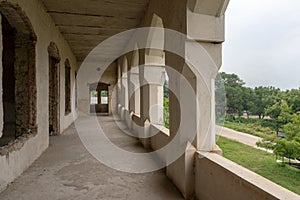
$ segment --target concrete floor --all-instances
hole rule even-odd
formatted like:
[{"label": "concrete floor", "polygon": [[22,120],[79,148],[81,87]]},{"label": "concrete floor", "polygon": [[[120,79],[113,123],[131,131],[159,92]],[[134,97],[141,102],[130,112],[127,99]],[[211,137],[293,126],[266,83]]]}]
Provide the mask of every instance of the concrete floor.
[{"label": "concrete floor", "polygon": [[[86,150],[79,139],[74,124],[60,136],[52,136],[50,139],[50,146],[42,155],[38,160],[6,189],[0,195],[0,200],[59,200],[70,199],[74,200],[97,199],[128,199],[132,200],[137,199],[149,200],[168,199],[183,199],[179,192],[167,178],[163,170],[145,174],[131,174],[118,171],[109,168],[94,159]],[[146,150],[140,145],[136,139],[124,134],[116,125],[110,116],[98,116],[99,119],[108,133],[107,136],[112,139],[112,142],[125,149],[136,152],[145,152]]]}]

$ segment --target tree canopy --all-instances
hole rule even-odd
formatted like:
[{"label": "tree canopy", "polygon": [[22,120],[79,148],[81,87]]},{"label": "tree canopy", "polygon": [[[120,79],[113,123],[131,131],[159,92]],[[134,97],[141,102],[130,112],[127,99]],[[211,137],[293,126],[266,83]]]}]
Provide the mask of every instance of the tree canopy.
[{"label": "tree canopy", "polygon": [[220,104],[219,99],[223,91],[226,95],[226,113],[233,114],[241,116],[243,112],[246,112],[248,117],[251,115],[255,115],[264,120],[266,116],[270,117],[269,122],[275,125],[276,130],[284,132],[287,138],[285,139],[277,139],[274,141],[265,141],[265,144],[270,145],[276,144],[273,148],[275,154],[283,157],[294,158],[300,155],[300,89],[295,89],[283,91],[272,86],[261,86],[253,88],[247,87],[242,79],[235,74],[228,74],[223,72],[218,75],[216,82],[216,105]]}]

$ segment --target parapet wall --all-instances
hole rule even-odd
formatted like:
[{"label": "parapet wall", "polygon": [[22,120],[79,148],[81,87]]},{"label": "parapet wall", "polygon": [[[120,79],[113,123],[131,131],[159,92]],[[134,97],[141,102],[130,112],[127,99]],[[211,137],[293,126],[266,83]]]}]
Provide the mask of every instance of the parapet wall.
[{"label": "parapet wall", "polygon": [[[255,173],[219,155],[215,153],[205,152],[198,152],[194,153],[194,163],[192,168],[189,167],[191,160],[190,161],[191,148],[187,148],[186,153],[175,162],[175,166],[167,166],[172,170],[168,170],[168,176],[173,178],[176,182],[175,184],[186,199],[190,198],[189,193],[193,192],[196,199],[211,200],[242,200],[256,200],[260,199],[271,200],[279,200],[283,199],[290,200],[300,200],[300,196]],[[146,131],[158,133],[147,140],[149,140],[148,145],[154,150],[158,150],[167,144],[171,140],[169,130],[164,127],[150,123],[150,128],[146,129],[143,129],[139,116],[130,114],[132,116],[123,117],[132,119],[131,126],[131,131],[137,132]],[[187,176],[182,175],[183,172],[178,166],[194,171],[190,174],[186,172],[192,180],[186,180]],[[194,189],[186,188],[184,185],[194,187]],[[175,180],[174,177],[178,177]],[[144,140],[140,141],[143,143]]]}]

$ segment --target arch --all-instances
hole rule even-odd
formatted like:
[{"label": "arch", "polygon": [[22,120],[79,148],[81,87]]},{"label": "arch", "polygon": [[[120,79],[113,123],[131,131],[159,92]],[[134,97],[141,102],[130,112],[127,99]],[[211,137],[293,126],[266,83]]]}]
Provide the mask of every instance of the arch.
[{"label": "arch", "polygon": [[54,42],[50,42],[49,46],[48,46],[49,68],[49,120],[49,134],[52,135],[56,135],[60,133],[60,85],[59,81],[60,73],[60,61],[61,59],[59,51],[57,46]]},{"label": "arch", "polygon": [[1,15],[5,16],[9,22],[11,26],[15,28],[17,30],[17,34],[24,37],[28,37],[26,38],[31,41],[36,41],[37,39],[37,37],[34,31],[32,24],[31,24],[29,19],[21,7],[16,4],[14,4],[7,2],[2,1],[1,3],[0,1],[0,9]]},{"label": "arch", "polygon": [[50,42],[49,46],[48,47],[48,53],[51,58],[52,58],[58,63],[60,62],[61,58],[60,59],[60,54],[57,46],[55,42]]},{"label": "arch", "polygon": [[35,135],[37,131],[36,115],[37,111],[36,95],[37,91],[36,84],[36,68],[35,47],[37,38],[30,22],[27,16],[18,5],[5,2],[0,2],[1,26],[3,50],[1,55],[3,63],[1,67],[3,71],[2,84],[3,94],[2,92],[3,114],[3,126],[1,142],[1,146],[8,144],[8,142],[15,139],[24,134],[31,134]]}]

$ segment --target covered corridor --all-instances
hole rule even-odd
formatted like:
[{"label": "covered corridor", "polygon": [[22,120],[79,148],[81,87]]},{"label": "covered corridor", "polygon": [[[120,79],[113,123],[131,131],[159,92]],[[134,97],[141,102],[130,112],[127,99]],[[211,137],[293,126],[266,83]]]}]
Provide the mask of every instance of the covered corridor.
[{"label": "covered corridor", "polygon": [[[18,178],[4,191],[0,195],[0,200],[37,200],[72,199],[76,200],[97,199],[113,200],[122,199],[135,200],[143,199],[147,200],[160,199],[183,199],[180,193],[165,175],[164,170],[143,174],[133,174],[117,171],[102,164],[90,155],[82,144],[76,132],[75,125],[73,124],[59,136],[51,137],[49,148],[33,163],[31,167],[27,170]],[[110,116],[102,116],[98,118],[109,139],[115,144],[128,151],[140,153],[147,152],[141,145],[138,140],[123,133],[115,123],[115,120]]]},{"label": "covered corridor", "polygon": [[[226,159],[221,156],[222,150],[216,146],[215,119],[215,78],[222,64],[222,44],[225,40],[225,13],[229,0],[16,0],[0,0],[0,52],[0,92],[0,131],[0,199],[20,200],[61,199],[200,199],[208,200],[229,199],[299,199],[298,196]],[[95,125],[87,122],[92,118],[100,121],[101,127],[112,145],[135,155],[132,160],[122,154],[115,154],[107,149],[97,153],[112,156],[105,160],[110,163],[116,155],[124,160],[113,163],[116,168],[107,167],[96,160],[87,145],[82,145],[86,139],[95,151],[105,140],[93,140],[99,136]],[[167,79],[169,92],[169,130],[164,125],[164,84]],[[113,170],[124,165],[131,173]],[[86,137],[82,137],[76,124],[84,122],[80,129]],[[94,116],[95,111],[109,116]],[[138,162],[134,159],[140,159],[147,162]],[[135,138],[125,135],[132,133]]]}]

